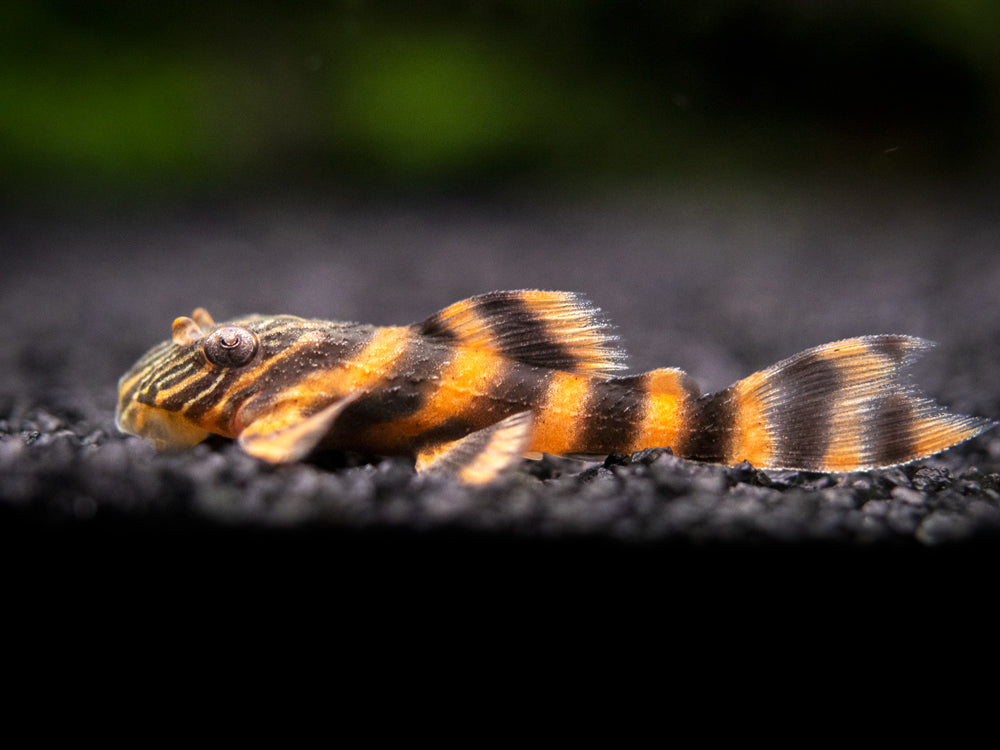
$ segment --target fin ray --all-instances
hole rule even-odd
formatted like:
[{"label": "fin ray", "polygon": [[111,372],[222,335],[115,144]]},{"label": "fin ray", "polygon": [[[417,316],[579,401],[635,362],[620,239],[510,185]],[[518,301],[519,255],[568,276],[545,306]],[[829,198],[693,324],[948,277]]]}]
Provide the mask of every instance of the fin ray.
[{"label": "fin ray", "polygon": [[448,476],[466,484],[485,484],[495,479],[498,475],[518,461],[526,452],[530,441],[533,424],[532,412],[527,411],[514,414],[486,428],[471,433],[460,439],[425,449],[418,454],[416,465],[418,472]]},{"label": "fin ray", "polygon": [[697,400],[693,414],[693,425],[686,452],[690,457],[733,464],[746,460],[758,467],[817,471],[853,471],[888,467],[927,457],[973,437],[997,424],[990,420],[954,414],[917,391],[901,375],[908,365],[933,345],[921,339],[906,336],[885,335],[856,337],[809,349],[750,376],[720,392]]},{"label": "fin ray", "polygon": [[600,315],[600,311],[582,296],[573,293],[533,290],[492,292],[467,299],[447,307],[420,324],[419,329],[424,335],[457,339],[467,345],[492,348],[513,359],[527,364],[595,376],[601,376],[624,368],[625,353],[620,347],[609,323]]},{"label": "fin ray", "polygon": [[270,463],[287,463],[302,459],[320,444],[344,409],[361,395],[363,391],[357,391],[308,417],[297,419],[294,414],[283,414],[279,411],[270,413],[266,417],[250,423],[239,435],[238,443],[247,453]]}]

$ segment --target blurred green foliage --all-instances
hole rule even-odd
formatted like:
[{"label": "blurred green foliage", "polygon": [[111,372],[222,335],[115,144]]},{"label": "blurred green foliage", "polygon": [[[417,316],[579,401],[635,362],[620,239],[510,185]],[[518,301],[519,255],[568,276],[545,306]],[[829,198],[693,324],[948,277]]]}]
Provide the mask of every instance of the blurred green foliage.
[{"label": "blurred green foliage", "polygon": [[0,6],[0,165],[5,192],[53,188],[176,191],[275,182],[433,186],[482,185],[505,179],[550,181],[665,180],[757,174],[950,176],[992,175],[1000,164],[1000,4],[990,0],[805,3],[801,2],[659,3],[624,0],[449,2],[176,3],[166,4],[13,0]]}]

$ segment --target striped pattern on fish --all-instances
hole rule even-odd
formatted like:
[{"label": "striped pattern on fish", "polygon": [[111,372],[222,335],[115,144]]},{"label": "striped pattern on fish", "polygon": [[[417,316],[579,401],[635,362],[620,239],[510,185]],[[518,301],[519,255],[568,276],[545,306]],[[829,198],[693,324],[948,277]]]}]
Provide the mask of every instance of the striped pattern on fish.
[{"label": "striped pattern on fish", "polygon": [[715,394],[702,395],[693,380],[680,369],[662,368],[637,375],[620,375],[625,357],[608,322],[582,296],[565,292],[522,290],[489,293],[458,302],[416,325],[380,327],[288,316],[248,316],[217,325],[203,308],[174,321],[172,339],[153,348],[120,378],[116,422],[122,431],[148,438],[160,449],[189,447],[213,433],[236,439],[249,454],[274,463],[299,460],[318,447],[415,456],[418,471],[445,474],[471,484],[489,482],[527,454],[603,455],[664,446],[689,459],[729,464],[747,461],[758,467],[829,471],[868,469],[904,463],[942,451],[995,425],[989,420],[952,414],[918,393],[901,378],[905,368],[930,345],[913,337],[895,335],[863,336],[810,349],[752,375]]}]

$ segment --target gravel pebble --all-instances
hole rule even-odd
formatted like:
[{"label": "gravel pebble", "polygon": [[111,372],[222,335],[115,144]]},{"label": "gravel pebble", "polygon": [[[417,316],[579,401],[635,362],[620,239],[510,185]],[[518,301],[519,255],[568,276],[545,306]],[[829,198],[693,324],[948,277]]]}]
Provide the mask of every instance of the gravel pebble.
[{"label": "gravel pebble", "polygon": [[[194,304],[208,304],[220,316],[258,310],[399,323],[493,286],[580,288],[617,320],[637,368],[682,365],[712,389],[807,346],[847,335],[895,330],[936,337],[943,342],[921,381],[974,413],[1000,416],[993,368],[1000,359],[995,288],[1000,276],[994,248],[973,244],[990,231],[961,231],[973,218],[956,208],[928,213],[970,244],[963,253],[937,243],[939,224],[912,217],[905,226],[842,220],[867,209],[850,204],[823,212],[801,205],[791,227],[787,213],[760,207],[730,212],[670,201],[649,208],[494,213],[464,206],[419,210],[274,207],[260,214],[232,208],[212,221],[186,214],[106,228],[101,225],[0,225],[1,246],[21,248],[17,272],[0,274],[0,308],[8,322],[0,343],[0,510],[7,520],[90,528],[103,522],[181,524],[189,528],[309,529],[321,533],[447,533],[470,539],[587,540],[628,546],[805,545],[946,547],[1000,538],[1000,438],[992,433],[923,463],[880,471],[830,475],[696,464],[655,448],[590,464],[553,456],[534,461],[488,488],[469,488],[414,474],[411,461],[322,453],[291,467],[265,467],[229,441],[213,439],[183,454],[158,454],[145,442],[118,434],[113,423],[115,380],[135,358]],[[857,247],[849,262],[815,244],[833,230],[845,232],[843,247]],[[233,237],[255,249],[239,265],[219,251]],[[884,246],[921,260],[900,264]],[[610,251],[616,252],[614,275],[602,274]],[[40,286],[46,268],[62,273]],[[291,248],[277,239],[291,236],[302,241]],[[435,256],[439,247],[463,249]],[[40,338],[46,351],[31,354]],[[46,305],[31,304],[44,291]]]}]

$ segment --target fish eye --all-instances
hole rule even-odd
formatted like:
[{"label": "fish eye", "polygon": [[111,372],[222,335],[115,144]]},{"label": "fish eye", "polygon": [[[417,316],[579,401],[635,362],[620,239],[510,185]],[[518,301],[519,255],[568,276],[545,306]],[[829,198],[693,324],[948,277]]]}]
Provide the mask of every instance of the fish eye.
[{"label": "fish eye", "polygon": [[205,338],[203,345],[204,352],[209,361],[219,366],[228,367],[238,367],[247,364],[254,356],[258,347],[258,339],[252,332],[246,329],[234,326],[225,326],[215,331]]}]

